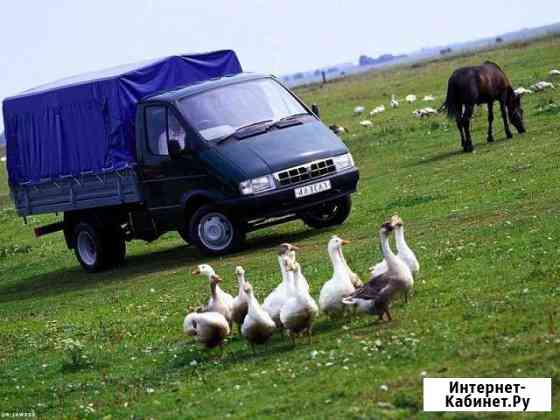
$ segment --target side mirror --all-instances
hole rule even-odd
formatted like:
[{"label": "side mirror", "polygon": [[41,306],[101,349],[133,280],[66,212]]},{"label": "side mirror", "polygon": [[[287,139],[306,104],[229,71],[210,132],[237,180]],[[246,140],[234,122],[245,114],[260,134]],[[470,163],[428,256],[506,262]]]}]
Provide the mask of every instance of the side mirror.
[{"label": "side mirror", "polygon": [[318,105],[314,103],[314,104],[311,105],[311,109],[314,114],[319,118],[320,118],[320,110]]},{"label": "side mirror", "polygon": [[168,153],[171,158],[174,159],[178,158],[182,153],[182,149],[180,144],[179,141],[178,141],[174,139],[170,139],[168,142]]}]

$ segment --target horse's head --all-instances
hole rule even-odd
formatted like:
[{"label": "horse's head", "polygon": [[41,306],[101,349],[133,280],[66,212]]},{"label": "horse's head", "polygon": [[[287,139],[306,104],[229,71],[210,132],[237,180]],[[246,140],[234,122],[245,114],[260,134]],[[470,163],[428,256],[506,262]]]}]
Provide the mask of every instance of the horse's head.
[{"label": "horse's head", "polygon": [[515,94],[510,87],[510,91],[508,95],[507,105],[508,115],[510,121],[515,127],[519,133],[523,133],[526,131],[524,126],[523,117],[523,110],[521,104],[521,95]]}]

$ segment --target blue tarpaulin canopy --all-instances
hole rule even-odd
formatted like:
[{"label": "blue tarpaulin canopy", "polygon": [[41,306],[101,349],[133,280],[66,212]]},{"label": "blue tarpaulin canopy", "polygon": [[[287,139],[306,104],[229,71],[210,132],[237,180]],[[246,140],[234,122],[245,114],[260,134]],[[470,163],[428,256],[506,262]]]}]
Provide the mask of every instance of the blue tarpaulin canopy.
[{"label": "blue tarpaulin canopy", "polygon": [[131,166],[135,161],[135,141],[134,124],[137,101],[154,93],[222,76],[240,73],[242,69],[234,51],[225,50],[208,53],[166,57],[65,79],[26,91],[19,95],[5,99],[3,103],[4,124],[6,133],[9,180],[12,185],[29,182],[33,184],[70,175],[77,176],[84,173],[102,173]]}]

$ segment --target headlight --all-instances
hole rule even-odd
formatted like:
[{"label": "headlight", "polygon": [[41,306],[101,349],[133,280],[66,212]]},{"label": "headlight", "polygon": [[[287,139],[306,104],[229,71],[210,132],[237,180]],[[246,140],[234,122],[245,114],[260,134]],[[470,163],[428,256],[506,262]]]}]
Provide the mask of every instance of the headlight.
[{"label": "headlight", "polygon": [[244,195],[254,194],[263,192],[275,189],[276,187],[272,174],[244,181],[239,184],[240,191]]},{"label": "headlight", "polygon": [[332,158],[334,164],[337,171],[341,171],[354,167],[354,161],[352,155],[349,153],[346,154],[337,156]]}]

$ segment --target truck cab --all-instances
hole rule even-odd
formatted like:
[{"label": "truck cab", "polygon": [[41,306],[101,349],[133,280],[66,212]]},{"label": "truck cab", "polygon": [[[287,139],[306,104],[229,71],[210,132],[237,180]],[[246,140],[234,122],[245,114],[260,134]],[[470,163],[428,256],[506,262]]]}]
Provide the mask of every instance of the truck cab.
[{"label": "truck cab", "polygon": [[351,211],[351,194],[356,190],[359,173],[347,148],[304,103],[272,76],[242,73],[151,95],[138,103],[135,123],[138,183],[143,197],[142,216],[136,211],[130,221],[141,220],[130,228],[139,238],[150,239],[168,231],[177,230],[185,240],[207,255],[225,254],[239,247],[248,231],[300,218],[314,229],[343,223]]},{"label": "truck cab", "polygon": [[274,76],[244,73],[234,50],[220,50],[206,53],[176,55],[129,64],[60,80],[27,90],[2,102],[6,130],[9,184],[16,212],[25,219],[30,215],[50,213],[63,214],[63,220],[35,228],[36,237],[63,230],[66,243],[86,271],[93,272],[120,264],[125,258],[127,240],[153,241],[166,232],[175,231],[206,255],[226,254],[240,247],[247,233],[260,228],[299,219],[315,229],[341,224],[351,212],[351,194],[356,191],[359,175],[351,155],[342,141],[320,121],[318,108],[310,109]]}]

